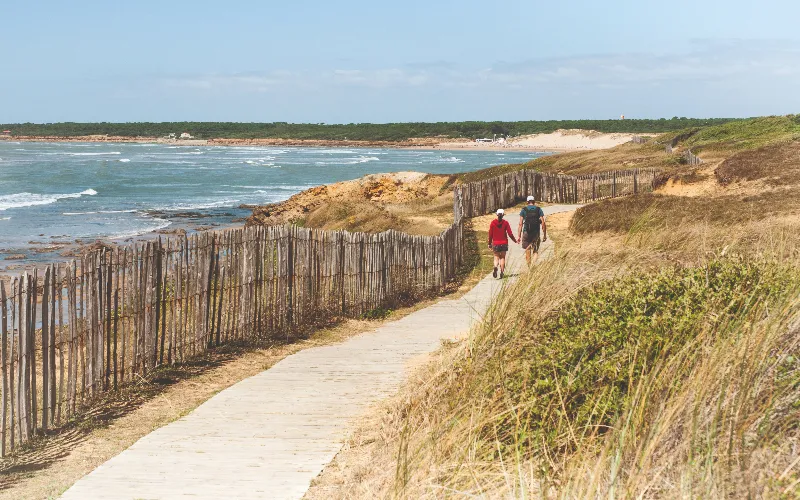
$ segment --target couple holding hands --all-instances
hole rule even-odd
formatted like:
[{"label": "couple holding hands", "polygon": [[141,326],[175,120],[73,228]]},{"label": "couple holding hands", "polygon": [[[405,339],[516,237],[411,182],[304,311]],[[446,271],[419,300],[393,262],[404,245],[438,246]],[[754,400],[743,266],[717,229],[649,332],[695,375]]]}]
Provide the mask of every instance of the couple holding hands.
[{"label": "couple holding hands", "polygon": [[497,218],[491,222],[488,235],[488,245],[494,254],[494,264],[493,277],[498,278],[498,269],[500,279],[504,277],[506,254],[508,250],[508,236],[515,243],[520,242],[525,252],[527,264],[538,257],[538,252],[541,242],[547,240],[547,232],[544,212],[540,207],[536,206],[534,196],[527,196],[527,205],[520,211],[520,219],[516,239],[507,220],[504,220],[505,211],[499,208],[496,213]]}]

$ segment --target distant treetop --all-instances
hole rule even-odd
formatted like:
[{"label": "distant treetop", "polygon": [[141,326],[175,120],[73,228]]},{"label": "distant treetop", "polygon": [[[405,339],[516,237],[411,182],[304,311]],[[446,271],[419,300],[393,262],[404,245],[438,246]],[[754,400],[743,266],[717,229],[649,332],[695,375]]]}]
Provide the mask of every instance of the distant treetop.
[{"label": "distant treetop", "polygon": [[439,137],[449,139],[463,138],[472,139],[494,135],[513,136],[553,132],[559,129],[583,129],[609,133],[663,133],[689,128],[723,124],[736,119],[716,118],[703,119],[674,117],[670,119],[574,120],[523,121],[509,122],[483,122],[479,121],[426,123],[422,122],[375,124],[366,123],[336,124],[294,124],[283,122],[261,123],[211,122],[185,122],[77,123],[73,122],[38,124],[31,123],[15,124],[0,124],[0,129],[8,129],[16,136],[59,136],[68,137],[94,135],[106,135],[128,137],[158,137],[186,132],[199,139],[220,138],[243,139],[270,138],[320,140],[403,141],[408,139]]}]

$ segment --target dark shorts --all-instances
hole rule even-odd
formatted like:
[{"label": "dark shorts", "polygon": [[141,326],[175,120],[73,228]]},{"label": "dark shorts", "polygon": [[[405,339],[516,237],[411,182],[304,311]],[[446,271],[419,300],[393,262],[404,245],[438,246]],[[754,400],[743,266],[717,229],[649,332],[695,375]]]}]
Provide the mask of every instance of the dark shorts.
[{"label": "dark shorts", "polygon": [[493,245],[493,251],[499,253],[508,251],[508,244],[505,244],[501,245]]},{"label": "dark shorts", "polygon": [[538,253],[541,242],[540,234],[530,235],[527,233],[523,233],[522,240],[521,239],[523,249],[528,250],[529,246],[533,253]]}]

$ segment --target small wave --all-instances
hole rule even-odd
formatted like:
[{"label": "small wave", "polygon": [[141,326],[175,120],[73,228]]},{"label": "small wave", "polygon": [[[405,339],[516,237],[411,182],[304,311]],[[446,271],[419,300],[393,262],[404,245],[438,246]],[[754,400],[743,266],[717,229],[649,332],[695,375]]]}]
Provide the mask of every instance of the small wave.
[{"label": "small wave", "polygon": [[134,230],[127,232],[112,234],[108,238],[113,240],[131,238],[156,231],[163,229],[172,224],[171,222],[160,218],[152,218],[147,220],[157,223],[156,224],[148,227]]},{"label": "small wave", "polygon": [[161,212],[179,211],[198,210],[227,207],[235,207],[241,201],[238,199],[227,199],[224,200],[213,202],[191,204],[180,204],[168,206],[162,206],[152,209],[152,211]]},{"label": "small wave", "polygon": [[102,214],[106,214],[129,213],[134,213],[138,211],[134,209],[128,210],[118,210],[98,211],[76,212],[63,212],[62,215],[65,216],[78,216],[83,215]]},{"label": "small wave", "polygon": [[77,153],[67,153],[68,155],[73,156],[92,156],[113,155],[120,155],[123,153],[119,152],[79,152]]},{"label": "small wave", "polygon": [[54,203],[61,199],[70,198],[79,198],[84,195],[93,196],[98,193],[92,189],[88,189],[79,193],[61,194],[39,194],[26,192],[0,196],[0,212],[9,209],[33,206],[46,205]]},{"label": "small wave", "polygon": [[463,163],[466,161],[465,160],[452,156],[450,157],[440,158],[433,161],[435,161],[439,163]]},{"label": "small wave", "polygon": [[132,161],[129,159],[124,158],[117,161],[125,163]]},{"label": "small wave", "polygon": [[330,165],[353,165],[366,163],[376,161],[380,161],[380,158],[372,156],[369,157],[365,156],[360,156],[356,158],[352,158],[341,161],[319,161],[314,163],[317,165],[323,166]]},{"label": "small wave", "polygon": [[244,185],[231,186],[231,187],[248,189],[263,190],[271,190],[269,189],[300,191],[308,189],[316,186],[316,184],[309,184],[305,185],[266,185],[262,186]]},{"label": "small wave", "polygon": [[11,219],[11,217],[2,217],[1,216],[0,221],[6,221]]}]

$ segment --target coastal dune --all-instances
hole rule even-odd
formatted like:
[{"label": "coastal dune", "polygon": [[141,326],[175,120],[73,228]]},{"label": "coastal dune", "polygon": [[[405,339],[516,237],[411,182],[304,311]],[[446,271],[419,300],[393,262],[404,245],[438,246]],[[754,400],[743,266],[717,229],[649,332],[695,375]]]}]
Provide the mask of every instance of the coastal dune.
[{"label": "coastal dune", "polygon": [[438,143],[436,147],[440,149],[465,149],[484,150],[507,149],[529,149],[539,151],[565,152],[571,151],[609,149],[631,141],[634,136],[648,137],[653,134],[605,133],[592,130],[574,129],[562,129],[551,133],[526,135],[511,138],[507,141],[491,143],[456,141]]}]

